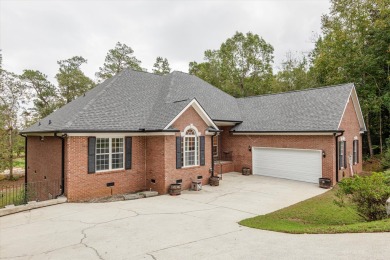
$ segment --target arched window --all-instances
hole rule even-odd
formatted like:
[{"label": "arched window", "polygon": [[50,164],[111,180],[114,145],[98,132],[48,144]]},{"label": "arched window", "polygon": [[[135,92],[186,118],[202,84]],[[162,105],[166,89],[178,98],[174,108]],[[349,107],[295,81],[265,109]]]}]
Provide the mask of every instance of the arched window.
[{"label": "arched window", "polygon": [[182,143],[183,151],[183,155],[182,157],[183,161],[183,165],[184,167],[189,166],[194,166],[199,165],[199,152],[198,135],[196,130],[192,128],[190,128],[186,130],[182,140],[183,140],[183,145]]}]

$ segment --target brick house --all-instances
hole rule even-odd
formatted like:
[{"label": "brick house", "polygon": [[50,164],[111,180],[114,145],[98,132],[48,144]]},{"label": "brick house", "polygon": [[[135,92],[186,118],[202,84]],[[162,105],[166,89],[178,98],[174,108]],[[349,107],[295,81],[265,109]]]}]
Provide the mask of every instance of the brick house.
[{"label": "brick house", "polygon": [[205,185],[211,176],[230,171],[241,171],[244,166],[250,168],[253,174],[317,183],[320,177],[329,178],[333,184],[345,177],[362,171],[362,134],[366,130],[354,84],[349,84],[244,98],[234,98],[197,77],[180,72],[174,72],[164,76],[128,70],[124,70],[25,130],[21,134],[26,137],[26,182],[46,181],[62,179],[62,191],[71,202],[118,194],[152,189],[162,194],[168,193],[170,184],[180,182],[186,190],[194,180],[201,180]]}]

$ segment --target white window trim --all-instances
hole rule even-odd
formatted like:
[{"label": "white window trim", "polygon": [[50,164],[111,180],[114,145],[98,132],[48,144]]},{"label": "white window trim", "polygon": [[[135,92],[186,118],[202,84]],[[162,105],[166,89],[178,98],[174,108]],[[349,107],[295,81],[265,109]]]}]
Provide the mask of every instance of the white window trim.
[{"label": "white window trim", "polygon": [[[182,156],[183,162],[182,168],[186,168],[199,166],[199,143],[198,145],[200,133],[196,127],[191,124],[188,126],[187,126],[181,134],[181,135],[183,139]],[[190,138],[188,137],[195,137],[195,156],[194,160],[196,162],[192,165],[186,165],[186,138]],[[192,130],[194,130],[195,134],[196,135],[186,135],[186,132],[191,129]]]},{"label": "white window trim", "polygon": [[[101,173],[113,171],[124,170],[125,160],[125,142],[124,137],[120,136],[112,136],[114,137],[106,136],[96,136],[96,140],[98,139],[101,138],[108,138],[109,140],[109,169],[103,170],[95,170],[96,174],[97,173]],[[122,151],[123,157],[123,167],[121,168],[117,168],[113,169],[112,166],[112,139],[115,139],[113,138],[118,138],[122,139],[123,145],[123,153]],[[97,141],[96,141],[95,148],[95,169],[97,168]],[[114,153],[117,154],[119,153]]]}]

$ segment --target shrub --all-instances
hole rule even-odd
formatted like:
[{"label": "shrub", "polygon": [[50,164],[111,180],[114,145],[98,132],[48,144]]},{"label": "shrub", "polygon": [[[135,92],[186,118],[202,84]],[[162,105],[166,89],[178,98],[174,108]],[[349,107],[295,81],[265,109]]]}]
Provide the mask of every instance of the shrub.
[{"label": "shrub", "polygon": [[375,173],[375,172],[368,176],[361,177],[357,175],[351,178],[344,179],[339,183],[339,187],[336,193],[337,198],[334,203],[342,207],[346,207],[350,206],[354,208],[360,216],[368,221],[372,221],[387,218],[386,207],[386,201],[390,196],[390,172],[381,172]]}]

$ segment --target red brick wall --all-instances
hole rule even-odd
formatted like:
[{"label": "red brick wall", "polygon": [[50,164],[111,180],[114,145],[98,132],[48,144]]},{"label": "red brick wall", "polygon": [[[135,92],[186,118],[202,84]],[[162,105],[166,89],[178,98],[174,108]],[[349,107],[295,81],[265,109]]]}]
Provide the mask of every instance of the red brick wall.
[{"label": "red brick wall", "polygon": [[324,177],[332,179],[333,183],[335,182],[334,174],[335,168],[335,139],[333,135],[304,136],[292,135],[288,136],[284,135],[250,135],[240,136],[229,134],[229,127],[224,127],[222,134],[222,149],[225,151],[233,151],[232,155],[235,171],[241,172],[242,167],[248,167],[252,169],[252,153],[249,149],[249,146],[254,147],[264,147],[287,148],[309,149],[322,150],[325,152],[326,156],[323,160],[322,173]]},{"label": "red brick wall", "polygon": [[[88,160],[87,156],[88,148],[88,137],[67,137],[66,142],[65,167],[66,181],[65,185],[66,189],[66,195],[69,201],[78,201],[101,197],[110,196],[111,194],[118,194],[141,191],[145,189],[145,137],[132,137],[132,169],[128,170],[119,170],[107,172],[99,172],[92,174],[88,174]],[[109,182],[115,182],[115,186],[111,188],[105,185]]]},{"label": "red brick wall", "polygon": [[[207,184],[210,176],[211,176],[209,169],[211,168],[211,136],[205,136],[205,133],[208,126],[198,114],[191,106],[181,116],[178,120],[174,122],[173,127],[182,131],[189,125],[192,123],[205,138],[205,166],[198,166],[190,167],[186,168],[176,169],[176,136],[165,136],[165,170],[166,176],[165,191],[167,192],[170,184],[176,183],[176,180],[182,179],[182,189],[186,189],[190,188],[191,182],[197,180],[197,176],[202,176],[202,184]],[[180,132],[175,135],[180,137]]]},{"label": "red brick wall", "polygon": [[62,148],[61,139],[57,137],[44,137],[44,141],[40,141],[40,137],[36,136],[29,136],[27,142],[27,182],[29,183],[33,182],[35,183],[39,182],[39,184],[33,184],[40,189],[40,194],[36,194],[38,199],[42,200],[48,198],[47,196],[50,192],[53,196],[60,195],[61,191],[60,189],[62,173],[61,158]]},{"label": "red brick wall", "polygon": [[[146,139],[146,188],[149,190],[157,191],[161,194],[166,194],[165,184],[166,180],[165,179],[165,161],[164,157],[165,153],[165,136],[147,136]],[[152,182],[153,179],[155,183]]]},{"label": "red brick wall", "polygon": [[359,163],[353,166],[353,171],[356,173],[362,173],[362,137],[360,133],[360,127],[359,123],[353,103],[352,99],[350,98],[345,110],[339,129],[345,131],[343,135],[345,137],[346,145],[346,149],[347,161],[348,169],[338,171],[340,181],[343,177],[347,177],[351,176],[349,164],[349,159],[348,157],[353,155],[353,142],[355,135],[359,141]]},{"label": "red brick wall", "polygon": [[[69,201],[77,201],[108,196],[112,194],[117,194],[140,191],[141,190],[155,190],[162,194],[168,193],[169,184],[176,183],[177,179],[182,179],[182,189],[187,189],[191,186],[191,181],[196,180],[198,176],[202,176],[202,183],[206,185],[210,176],[209,168],[211,167],[211,136],[206,136],[205,143],[205,166],[197,166],[179,169],[176,169],[176,136],[180,136],[179,132],[174,136],[161,136],[133,137],[133,158],[131,170],[122,170],[89,174],[87,173],[88,161],[87,153],[88,145],[88,137],[68,137],[66,141],[65,166],[66,178],[66,194]],[[182,131],[189,125],[193,124],[204,136],[207,125],[191,106],[174,124],[173,127]],[[105,185],[109,182],[115,182],[115,186],[111,189]],[[151,183],[153,179],[156,183]]]},{"label": "red brick wall", "polygon": [[214,169],[215,175],[217,175],[221,173],[226,173],[233,172],[235,171],[234,162],[224,162],[220,164],[221,163],[217,163],[219,162],[215,163]]}]

